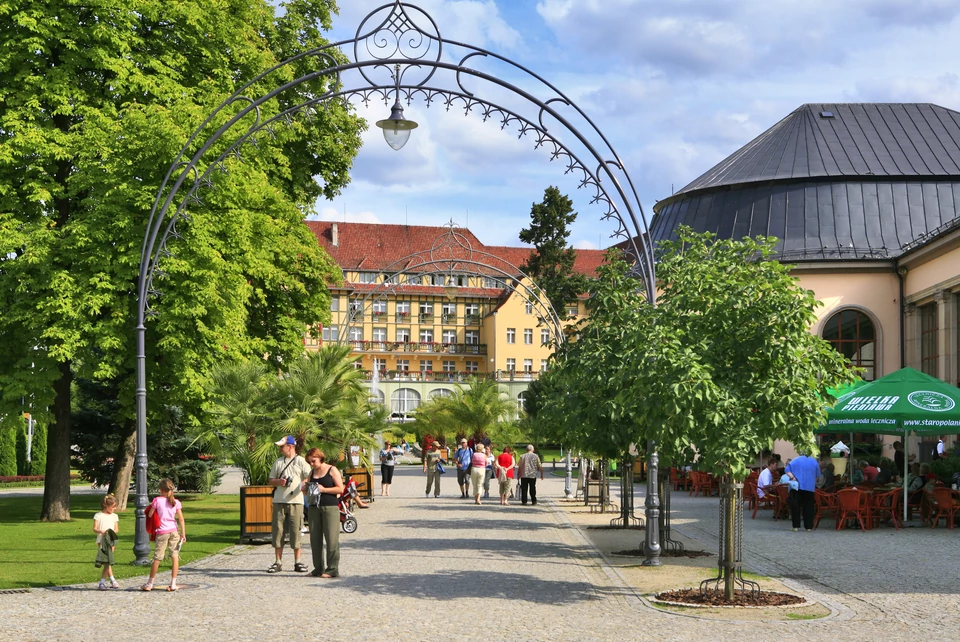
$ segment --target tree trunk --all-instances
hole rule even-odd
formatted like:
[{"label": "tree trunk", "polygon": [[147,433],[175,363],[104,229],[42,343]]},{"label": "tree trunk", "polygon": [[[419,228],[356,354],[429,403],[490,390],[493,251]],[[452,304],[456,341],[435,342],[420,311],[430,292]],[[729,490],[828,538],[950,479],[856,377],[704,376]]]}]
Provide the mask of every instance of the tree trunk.
[{"label": "tree trunk", "polygon": [[115,462],[110,483],[109,492],[115,496],[118,502],[118,511],[126,511],[128,502],[130,483],[135,461],[136,437],[136,424],[128,419],[124,424],[124,436],[118,448],[114,461]]},{"label": "tree trunk", "polygon": [[738,508],[735,494],[731,489],[722,500],[725,504],[724,517],[724,550],[723,571],[725,600],[730,601],[734,600],[735,584],[735,578],[734,571],[736,559],[735,542],[735,531],[736,517],[735,512]]},{"label": "tree trunk", "polygon": [[60,376],[54,383],[55,396],[53,409],[54,419],[48,430],[48,442],[41,521],[70,521],[70,500],[71,390],[72,378],[71,363],[68,359],[58,365]]}]

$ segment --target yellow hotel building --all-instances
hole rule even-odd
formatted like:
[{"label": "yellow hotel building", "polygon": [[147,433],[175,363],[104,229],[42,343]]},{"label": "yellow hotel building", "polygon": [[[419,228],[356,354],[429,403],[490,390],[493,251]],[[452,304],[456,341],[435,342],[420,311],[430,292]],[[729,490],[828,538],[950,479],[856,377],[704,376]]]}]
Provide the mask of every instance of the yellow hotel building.
[{"label": "yellow hotel building", "polygon": [[[530,256],[530,248],[485,246],[466,228],[305,221],[322,247],[340,266],[344,279],[343,286],[331,288],[331,324],[318,330],[319,338],[305,334],[305,348],[314,350],[325,341],[347,341],[369,381],[371,396],[387,403],[397,418],[414,412],[421,402],[435,396],[452,394],[453,389],[472,376],[494,377],[504,391],[522,407],[524,394],[530,382],[547,369],[557,323],[566,324],[585,313],[583,302],[571,304],[551,324],[544,298],[537,296],[518,268]],[[603,250],[578,250],[575,270],[592,276],[603,259]]]}]

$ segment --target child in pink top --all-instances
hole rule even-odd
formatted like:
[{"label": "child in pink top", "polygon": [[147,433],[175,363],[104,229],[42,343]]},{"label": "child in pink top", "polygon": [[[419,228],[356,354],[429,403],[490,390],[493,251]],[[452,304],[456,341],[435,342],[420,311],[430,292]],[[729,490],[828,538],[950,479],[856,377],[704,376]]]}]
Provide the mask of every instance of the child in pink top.
[{"label": "child in pink top", "polygon": [[159,522],[156,533],[154,558],[148,582],[140,588],[145,591],[151,591],[161,562],[169,548],[172,560],[172,570],[171,581],[167,591],[178,591],[177,580],[180,547],[186,541],[184,520],[180,501],[174,498],[174,485],[171,479],[163,479],[159,485],[159,494],[147,509],[146,516],[149,520],[156,513],[159,517]]}]

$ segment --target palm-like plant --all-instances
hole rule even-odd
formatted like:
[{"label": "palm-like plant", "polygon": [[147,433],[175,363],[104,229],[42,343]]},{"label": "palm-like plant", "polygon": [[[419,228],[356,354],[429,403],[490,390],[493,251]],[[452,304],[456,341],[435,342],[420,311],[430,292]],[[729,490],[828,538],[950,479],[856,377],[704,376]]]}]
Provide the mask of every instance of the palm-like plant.
[{"label": "palm-like plant", "polygon": [[500,422],[508,418],[515,413],[516,407],[508,397],[502,393],[498,384],[494,381],[486,379],[471,379],[466,386],[455,390],[452,396],[434,398],[419,408],[417,414],[418,425],[424,423],[419,428],[435,434],[444,434],[455,432],[478,437],[495,433]]}]

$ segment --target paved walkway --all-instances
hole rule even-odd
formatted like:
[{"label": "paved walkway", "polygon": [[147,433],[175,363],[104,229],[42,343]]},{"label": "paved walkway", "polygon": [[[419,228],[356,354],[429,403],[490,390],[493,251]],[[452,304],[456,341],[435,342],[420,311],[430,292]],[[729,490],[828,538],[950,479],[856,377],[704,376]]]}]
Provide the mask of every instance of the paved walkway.
[{"label": "paved walkway", "polygon": [[[371,510],[359,511],[360,530],[342,537],[341,578],[326,581],[287,571],[273,576],[263,573],[273,556],[269,546],[241,547],[190,565],[180,572],[184,590],[174,594],[136,591],[137,582],[127,579],[124,590],[99,593],[94,584],[0,596],[0,640],[137,640],[160,638],[183,640],[243,640],[332,638],[366,640],[484,639],[489,640],[642,640],[731,639],[744,640],[841,638],[846,640],[929,639],[960,638],[955,613],[959,579],[955,557],[957,531],[918,529],[909,532],[877,531],[866,536],[829,530],[795,534],[767,517],[747,521],[744,548],[748,563],[761,572],[791,576],[811,593],[822,596],[836,614],[825,620],[776,623],[717,621],[660,613],[647,606],[600,557],[550,500],[562,495],[562,479],[541,481],[541,505],[500,507],[495,500],[480,506],[454,497],[455,478],[444,477],[445,497],[424,499],[420,469],[405,467],[397,470],[392,497],[378,498]],[[715,548],[717,501],[678,494],[674,497],[675,524],[683,533],[703,540],[706,551]],[[169,633],[152,629],[161,621]],[[292,567],[289,549],[284,560]]]}]

